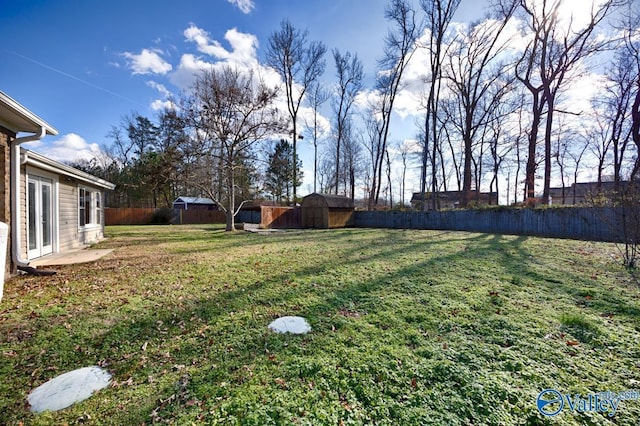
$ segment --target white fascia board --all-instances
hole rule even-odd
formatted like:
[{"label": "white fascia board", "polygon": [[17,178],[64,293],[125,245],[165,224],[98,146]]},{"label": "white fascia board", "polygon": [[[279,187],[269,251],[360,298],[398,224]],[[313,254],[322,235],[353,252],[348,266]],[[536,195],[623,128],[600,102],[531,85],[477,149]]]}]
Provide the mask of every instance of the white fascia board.
[{"label": "white fascia board", "polygon": [[23,132],[35,133],[44,127],[48,135],[56,136],[59,132],[52,126],[22,105],[0,90],[0,124],[12,131],[16,133]]},{"label": "white fascia board", "polygon": [[22,163],[38,168],[70,177],[82,182],[98,187],[110,190],[114,189],[116,185],[103,179],[82,171],[55,161],[33,151],[23,150],[22,155],[23,159]]}]

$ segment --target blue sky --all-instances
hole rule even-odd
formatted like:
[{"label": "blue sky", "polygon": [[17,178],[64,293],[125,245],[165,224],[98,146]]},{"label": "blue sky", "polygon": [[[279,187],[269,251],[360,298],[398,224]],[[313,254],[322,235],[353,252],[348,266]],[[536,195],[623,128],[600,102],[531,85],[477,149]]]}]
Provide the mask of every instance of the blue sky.
[{"label": "blue sky", "polygon": [[[60,135],[26,146],[59,161],[71,161],[81,158],[89,158],[110,142],[107,132],[133,111],[152,118],[170,93],[176,95],[188,86],[197,68],[218,62],[231,62],[259,68],[269,36],[286,17],[299,29],[309,29],[309,40],[322,40],[329,49],[356,52],[363,62],[369,90],[374,76],[376,59],[381,55],[388,24],[384,18],[384,9],[389,0],[118,0],[103,1],[82,0],[16,0],[2,3],[0,16],[0,50],[5,61],[0,70],[0,89],[58,129]],[[411,138],[415,133],[415,99],[408,95],[398,103],[400,113],[395,120],[395,138]],[[463,0],[455,21],[466,22],[482,18],[484,1]],[[311,147],[303,143],[301,149],[305,178],[301,193],[309,192],[312,175]],[[327,55],[327,69],[324,78],[329,85],[334,81],[334,68],[331,56]],[[412,72],[415,82],[423,71],[417,62]]]},{"label": "blue sky", "polygon": [[[0,14],[0,36],[5,66],[0,67],[0,89],[56,127],[62,135],[75,132],[89,142],[104,142],[107,130],[133,109],[143,114],[155,114],[150,105],[162,95],[149,82],[161,84],[175,94],[181,89],[171,82],[171,72],[176,73],[183,54],[192,54],[207,62],[217,59],[198,51],[195,43],[186,39],[185,30],[194,26],[206,32],[228,50],[233,50],[225,36],[227,31],[235,28],[239,33],[255,35],[259,47],[256,55],[261,58],[269,36],[283,18],[289,18],[296,26],[310,29],[310,38],[322,40],[330,47],[355,51],[372,66],[381,49],[381,42],[386,26],[383,16],[385,1],[377,0],[309,1],[257,0],[247,14],[238,6],[225,0],[121,1],[18,0],[5,3]],[[172,68],[164,74],[151,69],[134,71],[134,55],[141,55],[145,49],[156,54]]]},{"label": "blue sky", "polygon": [[[186,58],[210,63],[226,59],[214,56],[187,35],[188,30],[205,36],[208,47],[218,44],[225,51],[248,60],[253,55],[261,62],[269,35],[278,28],[282,19],[287,18],[298,28],[309,30],[309,39],[322,41],[329,47],[356,52],[363,61],[367,77],[371,79],[375,71],[375,61],[382,51],[382,41],[387,29],[383,11],[388,0],[171,0],[98,1],[88,0],[19,0],[4,2],[0,16],[0,49],[5,62],[0,69],[0,89],[58,129],[59,135],[27,147],[59,160],[73,160],[79,157],[89,157],[110,140],[105,136],[112,126],[134,110],[145,116],[155,116],[155,108],[169,93],[176,94],[185,86],[184,76],[192,70],[180,65]],[[334,73],[331,57],[327,55],[328,68],[324,78],[331,82]],[[465,9],[461,9],[460,16],[466,20]]]}]

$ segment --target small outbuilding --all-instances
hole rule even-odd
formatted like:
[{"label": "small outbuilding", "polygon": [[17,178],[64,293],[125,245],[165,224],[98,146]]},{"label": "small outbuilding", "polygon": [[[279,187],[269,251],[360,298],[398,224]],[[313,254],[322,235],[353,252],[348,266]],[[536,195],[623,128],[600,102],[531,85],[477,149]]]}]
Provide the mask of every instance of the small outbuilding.
[{"label": "small outbuilding", "polygon": [[218,210],[218,206],[216,202],[209,198],[199,197],[191,197],[181,196],[176,199],[173,203],[173,208],[180,210]]},{"label": "small outbuilding", "polygon": [[313,193],[303,198],[301,205],[302,212],[301,217],[303,228],[319,228],[323,229],[334,228],[339,228],[351,226],[353,222],[354,204],[350,198],[342,196],[326,194]]}]

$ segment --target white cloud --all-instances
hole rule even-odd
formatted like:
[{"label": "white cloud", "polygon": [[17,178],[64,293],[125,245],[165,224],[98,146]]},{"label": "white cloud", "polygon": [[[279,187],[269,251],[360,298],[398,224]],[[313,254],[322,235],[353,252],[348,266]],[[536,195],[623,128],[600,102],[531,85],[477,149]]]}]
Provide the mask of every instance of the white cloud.
[{"label": "white cloud", "polygon": [[240,65],[251,65],[257,63],[257,56],[258,40],[256,36],[251,34],[239,32],[236,28],[229,29],[225,34],[225,38],[229,44],[232,50],[227,50],[221,43],[216,40],[212,40],[208,32],[191,24],[191,26],[183,32],[187,40],[196,43],[198,51],[205,54],[220,60],[223,60]]},{"label": "white cloud", "polygon": [[50,142],[48,138],[38,141],[23,144],[25,148],[34,150],[56,161],[68,163],[83,160],[90,160],[101,155],[102,151],[97,143],[90,143],[80,136],[74,133],[70,133]]},{"label": "white cloud", "polygon": [[168,109],[175,109],[176,107],[175,103],[171,99],[173,95],[166,87],[166,86],[155,81],[149,80],[146,84],[150,87],[157,90],[163,97],[163,99],[156,99],[151,103],[150,108],[155,111],[163,110]]},{"label": "white cloud", "polygon": [[150,106],[152,110],[156,111],[171,110],[176,108],[176,104],[169,100],[163,100],[157,99],[152,102]]},{"label": "white cloud", "polygon": [[163,75],[172,70],[172,66],[158,55],[162,52],[156,49],[153,50],[149,49],[143,49],[140,54],[135,54],[128,52],[123,53],[123,56],[130,60],[129,67],[133,70],[133,74],[159,74]]},{"label": "white cloud", "polygon": [[257,54],[258,40],[255,35],[241,32],[234,28],[228,30],[225,34],[225,39],[231,48],[226,48],[218,41],[211,38],[208,32],[192,24],[183,32],[187,41],[195,43],[197,49],[204,56],[198,56],[191,54],[183,54],[175,71],[169,74],[169,81],[181,89],[187,89],[192,86],[198,74],[205,70],[217,69],[226,66],[235,67],[242,71],[253,71],[256,77],[262,79],[269,87],[274,87],[282,83],[279,75],[273,70],[260,64]]},{"label": "white cloud", "polygon": [[159,92],[166,97],[171,97],[172,93],[162,84],[158,83],[154,81],[147,81],[147,86],[148,86],[155,89]]},{"label": "white cloud", "polygon": [[[311,134],[314,118],[314,112],[312,108],[306,107],[301,107],[299,111],[298,122],[299,133],[304,133],[305,138]],[[329,119],[319,113],[317,117],[318,127],[318,138],[321,140],[330,136],[331,126]],[[311,136],[309,139],[311,144]]]},{"label": "white cloud", "polygon": [[198,74],[206,69],[210,69],[213,67],[213,63],[207,62],[191,54],[183,54],[180,60],[180,63],[174,72],[169,75],[169,81],[177,87],[183,90],[185,90],[192,86],[195,81]]},{"label": "white cloud", "polygon": [[228,0],[228,2],[238,7],[243,13],[248,14],[250,13],[255,6],[255,4],[253,0]]}]

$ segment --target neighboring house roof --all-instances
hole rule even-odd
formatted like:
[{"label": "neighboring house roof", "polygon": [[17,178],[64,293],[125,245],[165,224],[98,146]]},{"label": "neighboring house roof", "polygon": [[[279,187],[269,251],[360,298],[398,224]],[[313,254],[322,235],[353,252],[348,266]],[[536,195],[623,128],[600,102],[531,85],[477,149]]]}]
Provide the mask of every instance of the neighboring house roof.
[{"label": "neighboring house roof", "polygon": [[[469,191],[470,199],[472,202],[477,196],[482,201],[493,200],[497,200],[498,196],[497,192],[480,192],[479,194],[474,190]],[[450,200],[457,201],[461,199],[463,195],[463,191],[442,191],[437,193],[438,199],[443,200]],[[418,203],[423,201],[423,192],[414,192],[410,201]],[[424,199],[429,200],[431,196],[431,193],[426,193]]]},{"label": "neighboring house roof", "polygon": [[[595,182],[574,183],[569,187],[564,187],[564,194],[567,199],[573,196],[575,190],[576,197],[584,197],[598,194],[599,193],[610,193],[616,190],[616,182],[608,181],[599,183]],[[550,193],[550,196],[559,198],[562,197],[563,187],[554,187],[549,189]],[[621,181],[617,183],[620,189],[625,189],[629,185],[629,181]]]},{"label": "neighboring house roof", "polygon": [[0,125],[16,133],[23,132],[38,133],[43,127],[48,135],[57,135],[58,131],[52,126],[42,119],[27,109],[5,93],[0,90]]},{"label": "neighboring house roof", "polygon": [[64,164],[58,162],[35,152],[22,149],[21,152],[21,162],[25,164],[62,175],[78,181],[98,187],[110,190],[114,189],[116,185],[112,183],[85,172]]},{"label": "neighboring house roof", "polygon": [[176,199],[173,203],[174,204],[178,203],[179,204],[191,204],[212,205],[217,205],[217,203],[211,199],[210,198],[202,197],[187,197],[181,196]]},{"label": "neighboring house roof", "polygon": [[331,208],[337,208],[354,209],[354,202],[348,197],[337,195],[327,194],[313,193],[304,197],[302,201],[302,207],[313,206],[313,207],[317,206],[316,202],[318,201],[326,207]]}]

